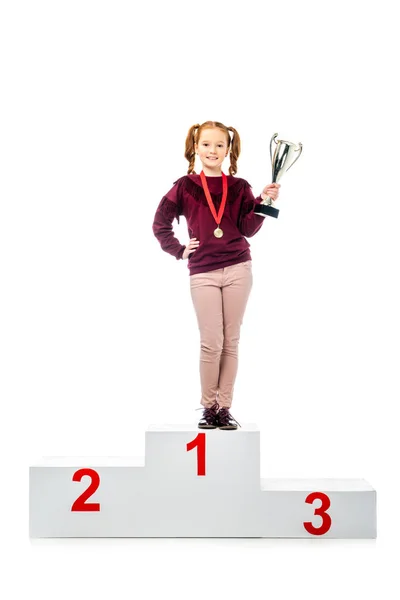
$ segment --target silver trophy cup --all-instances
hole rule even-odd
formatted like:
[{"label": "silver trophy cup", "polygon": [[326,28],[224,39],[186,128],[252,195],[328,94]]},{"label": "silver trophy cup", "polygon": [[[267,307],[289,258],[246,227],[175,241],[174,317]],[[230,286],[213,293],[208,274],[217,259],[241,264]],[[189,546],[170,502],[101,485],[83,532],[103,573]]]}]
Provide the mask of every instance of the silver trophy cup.
[{"label": "silver trophy cup", "polygon": [[[278,133],[276,133],[271,137],[270,147],[270,151],[272,167],[272,183],[278,183],[283,174],[294,164],[301,154],[303,147],[301,143],[297,144],[283,140],[276,140]],[[272,199],[268,197],[255,207],[254,212],[262,216],[268,216],[278,217],[279,210],[271,205]],[[271,152],[274,140],[276,145],[273,153]]]}]

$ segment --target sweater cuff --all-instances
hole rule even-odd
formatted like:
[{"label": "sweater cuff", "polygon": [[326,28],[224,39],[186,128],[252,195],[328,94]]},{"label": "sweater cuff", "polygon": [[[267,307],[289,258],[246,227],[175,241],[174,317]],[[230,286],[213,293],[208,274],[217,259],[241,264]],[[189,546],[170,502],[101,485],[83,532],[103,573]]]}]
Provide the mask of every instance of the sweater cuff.
[{"label": "sweater cuff", "polygon": [[178,260],[182,259],[182,254],[183,256],[184,251],[186,248],[187,247],[183,245],[176,256],[177,261]]}]

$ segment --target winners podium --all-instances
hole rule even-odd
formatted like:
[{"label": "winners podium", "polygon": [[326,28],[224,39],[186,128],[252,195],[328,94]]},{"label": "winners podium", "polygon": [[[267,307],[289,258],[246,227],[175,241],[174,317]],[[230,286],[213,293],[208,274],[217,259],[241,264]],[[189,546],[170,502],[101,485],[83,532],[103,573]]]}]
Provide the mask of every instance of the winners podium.
[{"label": "winners podium", "polygon": [[364,479],[260,479],[260,431],[252,423],[235,431],[201,430],[195,425],[177,425],[150,426],[145,433],[145,458],[115,457],[49,457],[30,467],[29,487],[30,513],[30,538],[96,537],[216,537],[305,538],[376,538],[376,492]]}]

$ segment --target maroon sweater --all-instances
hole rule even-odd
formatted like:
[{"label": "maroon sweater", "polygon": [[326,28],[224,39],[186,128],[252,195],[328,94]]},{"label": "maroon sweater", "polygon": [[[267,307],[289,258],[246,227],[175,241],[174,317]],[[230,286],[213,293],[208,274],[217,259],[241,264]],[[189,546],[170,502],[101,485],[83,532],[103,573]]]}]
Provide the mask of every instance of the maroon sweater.
[{"label": "maroon sweater", "polygon": [[[179,223],[179,215],[185,216],[187,222],[189,238],[195,237],[200,243],[196,250],[188,256],[189,275],[218,269],[251,259],[250,244],[245,238],[253,236],[263,225],[265,218],[254,213],[254,207],[261,202],[261,196],[255,198],[251,190],[251,185],[244,179],[227,175],[228,193],[225,208],[220,225],[224,235],[220,238],[216,238],[213,233],[217,226],[210,209],[198,173],[180,177],[167,194],[161,199],[154,217],[153,231],[163,250],[181,260],[185,248],[174,235],[172,224],[175,217]],[[222,200],[222,176],[206,176],[208,186],[217,214]]]}]

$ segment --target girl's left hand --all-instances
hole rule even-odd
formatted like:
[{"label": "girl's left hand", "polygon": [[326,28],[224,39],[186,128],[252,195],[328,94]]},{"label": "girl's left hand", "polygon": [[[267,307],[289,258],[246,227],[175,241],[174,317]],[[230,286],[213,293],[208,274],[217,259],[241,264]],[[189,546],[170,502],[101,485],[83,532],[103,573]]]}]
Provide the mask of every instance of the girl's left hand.
[{"label": "girl's left hand", "polygon": [[279,192],[280,184],[276,183],[271,183],[264,188],[262,194],[264,194],[270,198],[274,201],[278,199],[279,195]]}]

